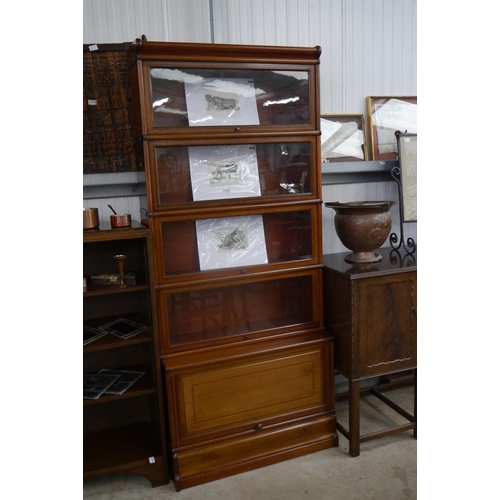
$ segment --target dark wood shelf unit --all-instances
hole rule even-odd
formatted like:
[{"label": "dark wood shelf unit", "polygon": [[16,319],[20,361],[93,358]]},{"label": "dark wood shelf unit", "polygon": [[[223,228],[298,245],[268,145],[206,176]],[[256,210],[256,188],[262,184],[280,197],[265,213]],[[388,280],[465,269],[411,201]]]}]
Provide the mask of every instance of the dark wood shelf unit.
[{"label": "dark wood shelf unit", "polygon": [[148,229],[141,223],[132,219],[130,227],[112,228],[110,222],[100,222],[98,228],[86,230],[83,233],[83,237],[84,243],[114,241],[121,240],[143,238],[147,237]]},{"label": "dark wood shelf unit", "polygon": [[84,346],[83,350],[84,354],[87,353],[122,347],[145,343],[151,343],[152,341],[151,333],[148,331],[143,331],[132,338],[124,340],[118,337],[108,334]]},{"label": "dark wood shelf unit", "polygon": [[83,292],[84,297],[97,296],[118,294],[131,293],[149,290],[149,286],[145,284],[143,285],[127,285],[127,288],[121,289],[114,285],[89,284],[87,286],[87,290]]},{"label": "dark wood shelf unit", "polygon": [[[134,220],[131,228],[112,229],[104,223],[98,230],[83,231],[83,275],[87,278],[88,288],[83,293],[83,325],[96,329],[122,317],[148,328],[126,340],[109,333],[83,346],[83,373],[96,373],[103,369],[125,370],[143,372],[142,376],[122,394],[103,394],[97,400],[83,399],[83,431],[84,477],[108,473],[133,473],[145,475],[155,487],[169,482],[162,381],[158,347],[155,294],[150,285],[154,272],[150,230]],[[117,264],[112,255],[118,254],[127,254],[124,266],[126,272],[135,272],[140,284],[121,288],[117,285],[92,285],[89,277],[94,274],[117,272]]]},{"label": "dark wood shelf unit", "polygon": [[[162,448],[159,444],[160,440],[155,429],[156,425],[145,422],[105,431],[85,434],[83,439],[84,459],[84,472],[83,477],[89,477],[96,474],[117,473],[134,473],[146,476],[154,487],[165,484],[164,469],[161,465]],[[151,465],[150,458],[154,458],[155,462]]]}]

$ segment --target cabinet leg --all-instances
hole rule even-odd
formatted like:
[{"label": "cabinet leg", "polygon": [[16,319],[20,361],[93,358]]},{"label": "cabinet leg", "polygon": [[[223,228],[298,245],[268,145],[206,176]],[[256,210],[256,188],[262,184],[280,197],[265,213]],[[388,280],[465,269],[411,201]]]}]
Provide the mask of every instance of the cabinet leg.
[{"label": "cabinet leg", "polygon": [[360,452],[360,386],[359,382],[355,382],[349,381],[349,454],[353,457],[359,456]]},{"label": "cabinet leg", "polygon": [[415,370],[414,387],[414,411],[415,427],[413,431],[413,434],[414,438],[417,438],[417,370]]}]

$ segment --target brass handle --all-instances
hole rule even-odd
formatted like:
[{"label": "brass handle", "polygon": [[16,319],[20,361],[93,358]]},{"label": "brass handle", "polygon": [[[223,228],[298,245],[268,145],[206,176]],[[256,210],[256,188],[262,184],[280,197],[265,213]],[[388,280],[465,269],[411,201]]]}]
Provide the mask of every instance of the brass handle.
[{"label": "brass handle", "polygon": [[264,424],[260,423],[256,425],[255,430],[259,431],[262,430],[263,426],[263,425]]}]

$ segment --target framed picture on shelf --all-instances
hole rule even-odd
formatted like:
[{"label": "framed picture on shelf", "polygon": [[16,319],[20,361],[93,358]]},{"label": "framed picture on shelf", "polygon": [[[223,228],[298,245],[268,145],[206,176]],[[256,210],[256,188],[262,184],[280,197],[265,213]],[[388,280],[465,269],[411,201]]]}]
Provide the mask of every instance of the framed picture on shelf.
[{"label": "framed picture on shelf", "polygon": [[368,159],[367,154],[364,118],[362,114],[349,115],[345,114],[337,115],[321,115],[321,151],[322,163],[328,163],[352,161],[364,161]]},{"label": "framed picture on shelf", "polygon": [[98,329],[83,325],[83,345],[87,345],[87,344],[96,340],[107,334],[107,332]]},{"label": "framed picture on shelf", "polygon": [[115,374],[93,374],[83,373],[83,399],[97,399],[110,387],[118,380],[120,376]]},{"label": "framed picture on shelf", "polygon": [[395,134],[396,130],[402,133],[417,133],[417,96],[368,96],[366,99],[368,119],[368,125],[370,144],[371,160],[393,160],[397,159],[397,142]]},{"label": "framed picture on shelf", "polygon": [[144,372],[123,370],[101,369],[98,373],[98,375],[118,376],[118,377],[105,391],[105,393],[110,394],[114,394],[121,395],[128,389],[140,378],[146,373]]},{"label": "framed picture on shelf", "polygon": [[413,222],[417,221],[417,134],[397,134],[400,175],[402,203],[403,222]]},{"label": "framed picture on shelf", "polygon": [[120,318],[104,325],[99,327],[99,329],[105,332],[116,336],[122,339],[127,339],[132,337],[144,331],[148,330],[147,326],[122,318]]}]

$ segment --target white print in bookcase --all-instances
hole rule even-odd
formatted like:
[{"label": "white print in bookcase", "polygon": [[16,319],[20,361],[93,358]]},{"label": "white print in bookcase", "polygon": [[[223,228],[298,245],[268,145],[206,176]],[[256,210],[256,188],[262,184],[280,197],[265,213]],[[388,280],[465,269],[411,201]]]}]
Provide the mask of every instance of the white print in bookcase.
[{"label": "white print in bookcase", "polygon": [[214,231],[216,242],[216,246],[219,252],[220,251],[245,250],[248,249],[248,236],[247,232],[245,228],[233,228],[223,231]]},{"label": "white print in bookcase", "polygon": [[259,125],[260,123],[257,107],[255,86],[253,79],[237,78],[230,78],[226,79],[214,78],[207,79],[203,78],[192,81],[185,81],[184,84],[189,125],[194,126],[248,125]]},{"label": "white print in bookcase", "polygon": [[210,184],[220,184],[233,185],[242,183],[242,169],[240,163],[230,163],[226,164],[216,164],[208,165],[208,172],[209,180]]},{"label": "white print in bookcase", "polygon": [[256,150],[256,146],[252,144],[222,144],[224,145],[194,146],[188,148],[192,194],[194,201],[213,200],[260,196],[261,192]]},{"label": "white print in bookcase", "polygon": [[268,263],[267,253],[262,215],[252,215],[248,216],[241,216],[196,220],[198,250],[200,265],[200,270],[228,268],[234,267],[255,265]]},{"label": "white print in bookcase", "polygon": [[240,111],[240,107],[239,102],[237,98],[226,98],[215,95],[209,94],[205,94],[206,106],[206,111],[229,111],[229,117],[233,115],[235,112]]}]

